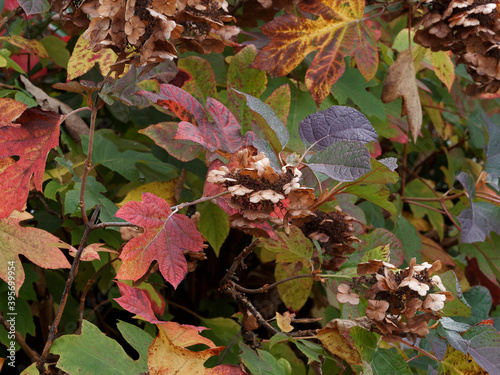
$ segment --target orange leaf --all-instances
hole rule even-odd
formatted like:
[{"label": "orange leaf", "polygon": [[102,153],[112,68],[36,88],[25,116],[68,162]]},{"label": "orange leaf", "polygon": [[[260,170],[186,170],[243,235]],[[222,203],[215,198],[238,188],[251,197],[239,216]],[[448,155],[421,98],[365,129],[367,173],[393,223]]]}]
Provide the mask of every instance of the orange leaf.
[{"label": "orange leaf", "polygon": [[27,105],[23,103],[13,99],[5,98],[0,98],[0,128],[5,126],[18,127],[21,125],[13,122],[27,109]]},{"label": "orange leaf", "polygon": [[[205,339],[198,334],[199,328],[203,329],[203,327],[183,326],[173,322],[169,322],[166,324],[157,324],[159,331],[157,336],[149,348],[148,357],[148,367],[151,375],[184,374],[201,374],[205,375],[226,374],[242,375],[244,374],[238,366],[230,365],[220,365],[213,368],[204,368],[204,362],[210,357],[220,354],[224,347],[217,347],[212,343],[208,349],[202,351],[194,352],[184,348],[183,346],[192,345],[196,343],[207,343],[196,340],[196,334],[200,339]],[[172,338],[175,334],[176,329],[182,327],[191,327],[187,329],[192,336],[193,341],[179,343]]]},{"label": "orange leaf", "polygon": [[22,210],[26,202],[30,185],[31,176],[37,190],[42,191],[42,187],[45,164],[48,152],[59,144],[59,129],[61,116],[54,112],[50,112],[35,108],[31,108],[24,111],[16,121],[21,127],[4,126],[0,128],[0,159],[16,156],[20,157],[14,164],[10,163],[0,174],[0,189],[2,193],[0,203],[0,219],[8,217],[15,210]]},{"label": "orange leaf", "polygon": [[312,1],[298,3],[302,11],[319,16],[315,20],[300,18],[291,14],[280,16],[262,27],[262,31],[271,38],[271,42],[259,52],[253,63],[252,67],[266,70],[275,75],[287,75],[311,52],[319,50],[307,72],[305,82],[314,99],[317,104],[321,103],[329,93],[331,87],[342,75],[345,69],[344,56],[355,56],[358,67],[368,82],[375,75],[378,64],[378,53],[375,39],[366,24],[362,22],[365,2],[360,0],[312,0]]},{"label": "orange leaf", "polygon": [[0,278],[4,280],[14,289],[17,295],[24,281],[25,276],[19,255],[23,255],[31,261],[41,267],[47,269],[69,268],[70,265],[65,256],[58,247],[59,243],[63,247],[69,247],[65,244],[62,244],[58,238],[51,234],[41,229],[29,227],[20,227],[19,222],[32,218],[31,215],[25,212],[20,213],[16,211],[10,217],[0,220],[0,263],[4,266],[0,268]]}]

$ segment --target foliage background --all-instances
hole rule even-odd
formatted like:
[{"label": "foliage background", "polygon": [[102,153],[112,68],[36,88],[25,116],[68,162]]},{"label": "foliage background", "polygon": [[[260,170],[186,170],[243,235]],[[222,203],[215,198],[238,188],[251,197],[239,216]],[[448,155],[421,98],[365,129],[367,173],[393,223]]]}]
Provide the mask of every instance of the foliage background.
[{"label": "foliage background", "polygon": [[[178,37],[173,30],[169,40],[179,50],[177,59],[160,62],[163,55],[154,48],[147,66],[116,64],[114,70],[129,69],[120,76],[108,75],[109,67],[127,51],[117,46],[91,51],[86,46],[99,43],[61,25],[56,2],[3,2],[0,41],[0,97],[62,114],[87,106],[94,108],[68,117],[47,153],[46,164],[36,171],[27,199],[11,193],[14,179],[6,172],[28,152],[1,154],[2,210],[12,209],[0,220],[0,251],[6,261],[20,254],[25,280],[16,265],[16,372],[37,361],[47,343],[73,259],[68,248],[58,251],[53,244],[60,241],[77,248],[88,232],[87,245],[105,244],[106,251],[84,254],[58,325],[58,336],[50,350],[50,370],[72,373],[85,366],[87,373],[112,373],[103,370],[117,365],[125,373],[157,372],[173,365],[159,360],[154,353],[169,353],[170,359],[187,347],[195,371],[204,371],[203,363],[215,371],[261,373],[360,373],[500,373],[499,298],[500,199],[498,193],[500,161],[498,100],[494,78],[472,98],[464,89],[475,85],[478,69],[434,40],[431,50],[413,41],[416,30],[426,30],[425,15],[451,6],[454,1],[426,5],[409,2],[338,2],[260,2],[252,0],[226,4],[232,18],[182,19],[179,12],[167,16],[168,22],[209,24],[211,33],[184,30]],[[378,341],[379,335],[359,328],[339,329],[326,324],[337,318],[349,320],[364,316],[366,305],[339,304],[335,297],[338,285],[329,279],[296,279],[249,298],[264,320],[269,320],[277,334],[256,325],[256,315],[219,291],[221,281],[253,237],[230,226],[227,213],[217,204],[205,200],[193,206],[181,206],[203,196],[211,156],[192,138],[172,141],[180,119],[189,122],[190,115],[136,92],[158,92],[161,83],[170,83],[192,94],[204,107],[210,97],[218,100],[233,113],[244,134],[252,130],[272,143],[275,139],[238,90],[268,103],[291,135],[283,155],[303,155],[305,148],[298,126],[308,115],[337,105],[354,107],[364,114],[378,134],[378,141],[366,144],[373,158],[397,158],[399,179],[385,177],[377,186],[356,181],[347,193],[336,195],[325,211],[338,206],[356,220],[356,234],[362,241],[340,271],[324,273],[349,277],[366,252],[382,256],[381,246],[390,244],[392,262],[407,265],[414,256],[419,263],[440,260],[444,271],[453,271],[456,276],[442,277],[457,299],[443,310],[445,315],[429,334],[413,345]],[[137,227],[96,227],[89,231],[79,206],[82,183],[85,187],[86,214],[91,215],[99,204],[101,222],[119,222],[119,217],[146,228],[116,212],[130,202],[144,202],[143,191],[155,194],[187,217],[200,214],[196,227],[206,239],[205,259],[187,255],[189,273],[167,277],[154,266],[132,287],[132,277],[117,278],[126,241],[141,233]],[[246,267],[238,271],[239,284],[246,289],[256,289],[293,274],[276,255],[262,246],[244,260]],[[2,269],[0,310],[2,316],[0,357],[8,359],[8,277]],[[25,109],[9,117],[13,101],[3,102],[1,147],[7,147],[7,134],[21,134],[12,125]],[[287,337],[282,318],[286,311],[295,312],[300,329],[311,333],[311,340]],[[179,324],[210,328],[201,332],[191,326],[184,344],[171,339]],[[91,124],[94,122],[92,167],[84,173]],[[12,245],[10,238],[38,238],[43,246]],[[479,20],[489,28],[497,18],[495,10]],[[99,366],[90,359],[90,352],[103,354]],[[9,216],[13,209],[24,210],[33,216]],[[26,114],[23,125],[37,123],[38,117]],[[326,178],[322,188],[335,189],[336,182]],[[304,185],[318,186],[311,176],[304,175]],[[135,48],[145,52],[145,41],[138,37]],[[240,27],[238,36],[223,23]],[[480,4],[472,1],[468,18]],[[38,228],[41,232],[22,232],[21,228]],[[226,161],[237,150],[225,150]],[[340,354],[351,350],[355,359]],[[6,360],[1,371],[11,371]],[[477,51],[490,59],[491,52]],[[194,8],[204,2],[186,3]],[[48,232],[56,237],[41,237]]]}]

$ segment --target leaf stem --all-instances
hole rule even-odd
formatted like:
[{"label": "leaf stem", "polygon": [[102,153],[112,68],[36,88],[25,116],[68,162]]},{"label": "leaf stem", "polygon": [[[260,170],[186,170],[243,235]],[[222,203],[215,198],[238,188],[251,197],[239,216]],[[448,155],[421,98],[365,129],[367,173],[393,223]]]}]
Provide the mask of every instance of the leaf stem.
[{"label": "leaf stem", "polygon": [[61,116],[61,120],[60,121],[61,123],[67,119],[69,117],[79,112],[86,111],[91,111],[93,110],[89,107],[83,107],[72,111],[66,114]]},{"label": "leaf stem", "polygon": [[[43,351],[38,360],[36,367],[41,375],[45,371],[44,367],[51,347],[54,340],[58,325],[61,319],[69,293],[73,282],[78,271],[78,266],[87,240],[91,232],[92,225],[87,225],[84,232],[77,252],[74,258],[70,272],[63,291],[61,299],[54,322],[51,326]],[[94,224],[98,219],[100,211],[100,206],[97,207],[93,214],[89,223]]]},{"label": "leaf stem", "polygon": [[411,348],[416,350],[422,354],[437,362],[439,362],[437,358],[433,355],[425,350],[418,347],[408,342],[397,336],[392,336],[393,339],[400,342],[405,345],[411,347]]}]

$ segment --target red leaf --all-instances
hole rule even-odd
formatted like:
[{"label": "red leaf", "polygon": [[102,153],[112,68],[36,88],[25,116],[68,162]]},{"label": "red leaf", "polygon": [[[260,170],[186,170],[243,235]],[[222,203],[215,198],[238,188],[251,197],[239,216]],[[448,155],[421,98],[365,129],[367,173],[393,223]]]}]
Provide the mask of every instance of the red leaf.
[{"label": "red leaf", "polygon": [[19,160],[14,164],[6,168],[0,175],[0,189],[2,196],[0,207],[0,219],[7,217],[15,210],[21,211],[27,199],[31,176],[34,175],[34,184],[37,190],[42,191],[42,185],[46,159],[49,151],[59,144],[59,129],[61,116],[54,112],[50,112],[35,108],[29,108],[16,120],[22,127],[16,128],[9,126],[0,128],[0,159],[18,155]]},{"label": "red leaf", "polygon": [[[154,103],[162,106],[172,111],[183,121],[192,121],[192,117],[197,125],[208,121],[203,106],[190,94],[176,86],[168,84],[161,84],[159,94],[149,92],[142,90],[138,91],[137,94],[144,96]],[[183,109],[193,116],[188,116],[184,114]]]},{"label": "red leaf", "polygon": [[153,310],[151,301],[148,295],[145,290],[139,288],[135,288],[121,282],[117,281],[116,282],[119,288],[122,296],[118,298],[115,298],[115,301],[122,307],[126,310],[140,316],[149,322],[154,324],[161,323],[156,317]]},{"label": "red leaf", "polygon": [[209,122],[205,111],[201,105],[193,96],[181,89],[175,86],[163,83],[160,87],[160,93],[156,94],[143,91],[139,91],[138,94],[145,96],[153,102],[166,108],[172,111],[183,121],[179,123],[177,132],[174,139],[179,140],[185,140],[195,142],[201,145],[208,150],[213,152],[219,150],[232,153],[245,144],[240,131],[241,127],[233,115],[224,105],[212,98],[208,98],[206,103],[207,109],[215,122]]},{"label": "red leaf", "polygon": [[201,251],[203,244],[202,237],[191,220],[180,214],[172,214],[170,207],[164,200],[150,193],[142,193],[142,202],[129,202],[119,209],[116,216],[144,228],[145,232],[129,241],[121,253],[120,258],[123,262],[117,275],[117,279],[131,279],[135,281],[142,277],[147,271],[150,265],[154,260],[158,261],[160,271],[166,280],[176,288],[184,278],[187,271],[187,263],[183,254],[183,250]]}]

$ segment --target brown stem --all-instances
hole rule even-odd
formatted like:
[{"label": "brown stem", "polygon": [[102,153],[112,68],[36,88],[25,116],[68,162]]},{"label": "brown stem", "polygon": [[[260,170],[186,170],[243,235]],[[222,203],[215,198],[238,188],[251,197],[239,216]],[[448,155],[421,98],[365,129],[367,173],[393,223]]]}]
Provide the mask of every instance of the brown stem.
[{"label": "brown stem", "polygon": [[92,230],[105,228],[110,227],[137,227],[137,225],[126,222],[104,222],[106,223],[101,223],[95,224],[92,226]]},{"label": "brown stem", "polygon": [[[430,206],[420,203],[414,201],[410,198],[405,198],[404,201],[410,204],[412,204],[418,206],[423,207],[430,210],[437,212],[444,215],[446,212]],[[444,203],[443,204],[444,206]]]},{"label": "brown stem", "polygon": [[119,259],[117,258],[113,258],[115,259],[112,259],[106,263],[96,271],[88,281],[80,299],[79,319],[78,326],[80,331],[81,329],[83,318],[84,307],[87,294],[89,291],[96,278],[101,272],[104,269],[112,263],[117,260]]},{"label": "brown stem", "polygon": [[416,202],[414,201],[431,202],[440,202],[448,200],[456,199],[466,194],[465,192],[461,192],[450,196],[443,195],[435,198],[415,197],[405,197],[401,199],[404,201],[411,201]]},{"label": "brown stem", "polygon": [[49,334],[42,353],[38,361],[36,366],[41,375],[44,370],[44,366],[51,347],[54,340],[58,325],[61,319],[70,290],[70,289],[78,271],[78,267],[87,239],[90,234],[92,225],[98,220],[98,218],[100,211],[100,206],[98,206],[94,212],[89,223],[92,224],[86,226],[78,250],[76,254],[67,280],[62,295],[58,310],[54,321],[50,328]]},{"label": "brown stem", "polygon": [[395,336],[394,335],[394,339],[418,351],[422,354],[432,359],[437,362],[438,362],[438,359],[433,355],[425,350],[418,347],[406,341],[399,337]]},{"label": "brown stem", "polygon": [[[14,336],[15,334],[15,341],[19,344],[21,348],[28,356],[32,362],[34,362],[38,360],[39,356],[39,354],[28,346],[24,338],[18,331],[15,331]],[[2,324],[8,332],[10,332],[11,326],[7,319],[0,313],[0,324]]]},{"label": "brown stem", "polygon": [[296,279],[305,278],[316,277],[319,275],[315,274],[314,274],[310,273],[312,274],[295,275],[279,281],[272,284],[266,285],[260,288],[256,289],[249,289],[239,286],[241,285],[235,284],[235,288],[239,291],[245,293],[255,294],[264,293],[271,289],[275,288],[276,287],[280,284]]},{"label": "brown stem", "polygon": [[83,171],[81,179],[80,202],[80,206],[82,218],[84,225],[88,228],[89,222],[86,212],[85,197],[86,184],[89,172],[92,166],[92,155],[94,135],[96,122],[96,119],[98,108],[96,104],[92,109],[91,121],[89,133],[89,139],[87,157],[85,162]]}]

